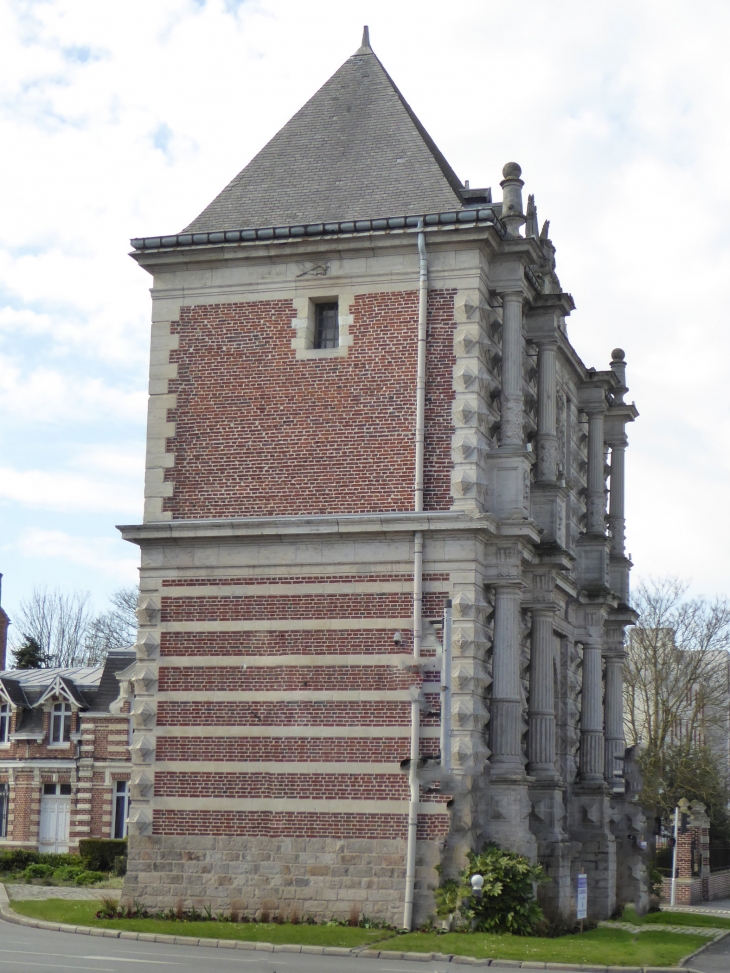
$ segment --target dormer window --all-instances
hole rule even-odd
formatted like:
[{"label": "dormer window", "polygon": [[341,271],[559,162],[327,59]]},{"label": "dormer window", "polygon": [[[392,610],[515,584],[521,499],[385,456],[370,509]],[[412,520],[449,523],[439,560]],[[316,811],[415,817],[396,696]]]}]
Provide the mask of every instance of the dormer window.
[{"label": "dormer window", "polygon": [[9,742],[10,728],[10,706],[6,703],[2,703],[0,706],[0,744],[4,744]]},{"label": "dormer window", "polygon": [[331,349],[339,347],[339,318],[337,302],[324,302],[315,304],[315,322],[314,349]]},{"label": "dormer window", "polygon": [[61,702],[53,705],[51,716],[51,723],[50,742],[56,744],[69,742],[71,733],[71,716],[72,712],[70,703],[65,702]]}]

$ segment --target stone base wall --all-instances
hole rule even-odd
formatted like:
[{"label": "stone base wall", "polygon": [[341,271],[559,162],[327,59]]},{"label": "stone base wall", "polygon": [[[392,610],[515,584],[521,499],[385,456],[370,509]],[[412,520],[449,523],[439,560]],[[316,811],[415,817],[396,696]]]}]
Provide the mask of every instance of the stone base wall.
[{"label": "stone base wall", "polygon": [[710,874],[709,879],[709,900],[712,901],[729,898],[730,896],[730,869],[719,871]]},{"label": "stone base wall", "polygon": [[[185,908],[211,906],[214,910],[229,911],[232,903],[246,915],[260,917],[262,912],[288,917],[295,913],[301,920],[310,915],[319,920],[350,917],[354,913],[385,920],[395,925],[402,924],[405,876],[405,841],[315,838],[195,837],[172,836],[130,837],[128,869],[123,892],[124,900],[140,899],[147,908],[168,909],[182,899]],[[416,914],[433,903],[429,892],[429,903],[416,901]]]}]

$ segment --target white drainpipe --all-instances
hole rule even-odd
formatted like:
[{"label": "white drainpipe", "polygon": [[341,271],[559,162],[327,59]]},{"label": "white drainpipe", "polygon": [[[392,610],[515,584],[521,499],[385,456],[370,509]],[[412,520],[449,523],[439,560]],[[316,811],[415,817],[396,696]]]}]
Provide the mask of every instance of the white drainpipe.
[{"label": "white drainpipe", "polygon": [[[428,281],[428,266],[424,232],[422,223],[418,236],[419,264],[419,293],[416,402],[415,471],[414,512],[423,512],[423,498],[425,421],[426,357]],[[409,801],[406,864],[406,880],[403,927],[410,931],[412,924],[414,894],[419,794],[418,766],[419,758],[420,706],[417,699],[411,703],[411,745],[409,779],[410,796]],[[423,533],[416,530],[414,537],[413,602],[413,654],[415,671],[421,656],[422,614]]]},{"label": "white drainpipe", "polygon": [[441,686],[441,729],[440,743],[441,765],[442,771],[448,774],[451,770],[451,650],[452,626],[452,602],[449,598],[444,605]]}]

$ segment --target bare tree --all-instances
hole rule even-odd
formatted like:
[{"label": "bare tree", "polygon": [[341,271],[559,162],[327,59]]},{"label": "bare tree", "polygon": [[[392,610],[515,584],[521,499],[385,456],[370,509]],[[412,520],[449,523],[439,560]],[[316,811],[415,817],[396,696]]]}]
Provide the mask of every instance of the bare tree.
[{"label": "bare tree", "polygon": [[640,746],[640,765],[644,780],[642,803],[648,808],[668,812],[680,797],[702,794],[705,802],[711,790],[718,823],[726,818],[730,700],[730,602],[726,599],[686,598],[687,585],[674,577],[641,583],[632,600],[641,617],[627,640],[624,677],[625,727],[628,744]]},{"label": "bare tree", "polygon": [[41,647],[47,666],[70,667],[84,664],[86,660],[85,649],[85,637],[92,617],[88,592],[77,592],[65,593],[58,589],[34,589],[30,597],[22,601],[16,622],[16,631],[28,638],[32,638]]},{"label": "bare tree", "polygon": [[728,649],[730,645],[730,603],[725,597],[709,601],[703,598],[685,599],[687,585],[673,577],[641,584],[634,596],[634,605],[640,615],[639,622],[631,632],[626,649],[625,677],[625,707],[629,744],[640,744],[645,753],[657,753],[669,745],[682,747],[686,752],[699,742],[699,736],[727,719],[728,685]]},{"label": "bare tree", "polygon": [[103,659],[110,649],[124,648],[134,643],[136,638],[137,626],[136,612],[139,590],[136,585],[117,590],[111,597],[112,608],[98,615],[91,621],[86,637],[86,643],[88,658]]},{"label": "bare tree", "polygon": [[75,591],[68,593],[59,590],[35,589],[30,597],[21,602],[14,629],[24,640],[33,639],[41,649],[46,667],[69,667],[101,663],[109,650],[130,645],[135,641],[137,620],[135,614],[138,592],[136,586],[117,590],[111,597],[112,608],[94,616],[89,603],[89,593]]}]

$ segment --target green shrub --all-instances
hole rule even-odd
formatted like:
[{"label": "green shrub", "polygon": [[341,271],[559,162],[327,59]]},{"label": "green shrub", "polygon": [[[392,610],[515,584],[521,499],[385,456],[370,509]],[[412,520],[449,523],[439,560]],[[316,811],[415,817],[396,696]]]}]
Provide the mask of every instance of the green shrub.
[{"label": "green shrub", "polygon": [[79,843],[79,853],[87,869],[106,872],[112,872],[115,867],[115,859],[122,856],[126,859],[127,851],[127,840],[109,839],[82,839]]},{"label": "green shrub", "polygon": [[78,859],[77,863],[65,865],[53,871],[53,878],[59,881],[66,882],[75,881],[78,875],[85,870],[82,862]]},{"label": "green shrub", "polygon": [[[546,881],[542,868],[525,857],[490,844],[480,854],[468,853],[469,864],[458,880],[445,880],[436,891],[437,915],[444,916],[454,915],[463,926],[490,933],[511,933],[515,935],[531,935],[545,918],[535,899],[534,886]],[[471,878],[477,874],[483,875],[484,883],[480,899],[472,893]]]},{"label": "green shrub", "polygon": [[42,879],[50,877],[53,873],[54,869],[52,865],[38,863],[34,863],[27,866],[22,873],[22,877],[27,881],[34,879]]},{"label": "green shrub", "polygon": [[83,870],[75,873],[74,879],[76,886],[85,886],[100,882],[107,878],[107,874],[103,872],[90,870]]},{"label": "green shrub", "polygon": [[41,858],[39,853],[35,851],[23,849],[9,849],[0,851],[0,872],[14,872],[23,871],[28,865],[38,863]]},{"label": "green shrub", "polygon": [[122,877],[126,875],[127,867],[127,855],[120,855],[114,858],[112,873],[117,877]]}]

